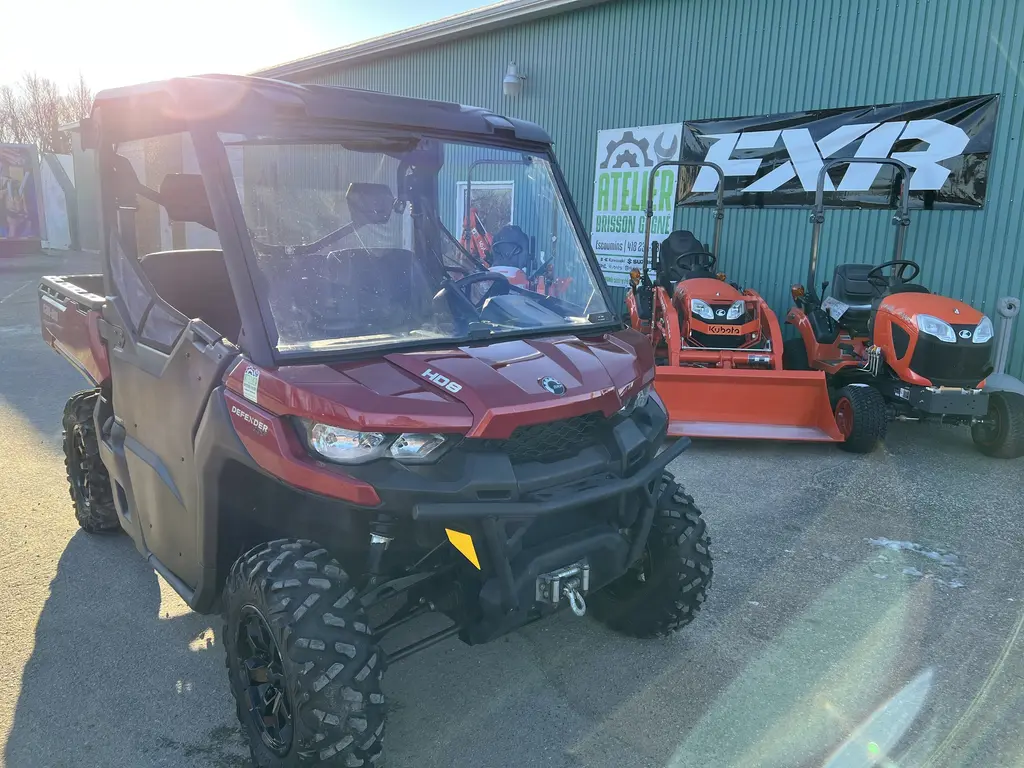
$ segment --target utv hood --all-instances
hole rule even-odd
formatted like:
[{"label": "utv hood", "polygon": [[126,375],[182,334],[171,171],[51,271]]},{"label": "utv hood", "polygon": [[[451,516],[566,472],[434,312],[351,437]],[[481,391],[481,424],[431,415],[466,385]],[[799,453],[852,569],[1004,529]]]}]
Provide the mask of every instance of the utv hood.
[{"label": "utv hood", "polygon": [[[507,438],[516,427],[568,418],[598,411],[609,417],[654,376],[653,352],[645,338],[631,329],[585,338],[566,335],[525,340],[515,340],[434,351],[399,352],[367,360],[283,367],[273,371],[260,371],[255,399],[247,398],[272,414],[319,420],[349,429],[389,431],[446,431],[466,434],[472,437]],[[245,397],[243,382],[249,364],[243,360],[228,374],[227,388]]]}]

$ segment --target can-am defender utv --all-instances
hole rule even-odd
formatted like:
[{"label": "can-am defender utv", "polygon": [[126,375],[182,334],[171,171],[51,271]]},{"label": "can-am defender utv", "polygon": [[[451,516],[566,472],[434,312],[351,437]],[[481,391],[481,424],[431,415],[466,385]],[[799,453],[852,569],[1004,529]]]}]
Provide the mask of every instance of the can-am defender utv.
[{"label": "can-am defender utv", "polygon": [[[663,161],[652,168],[648,188],[643,268],[632,270],[626,304],[632,327],[650,337],[657,360],[656,387],[669,412],[669,435],[676,436],[830,442],[843,440],[832,415],[825,378],[820,372],[784,370],[782,332],[778,318],[758,292],[727,281],[725,274],[717,271],[724,211],[724,173],[718,165],[704,161]],[[710,249],[687,230],[676,230],[659,243],[651,238],[657,175],[663,167],[711,168],[718,176],[714,237]],[[648,264],[655,268],[656,278],[652,281]]]},{"label": "can-am defender utv", "polygon": [[[39,292],[43,337],[95,386],[71,398],[63,415],[68,472],[77,518],[90,533],[124,528],[153,566],[197,612],[222,611],[230,684],[257,766],[372,764],[380,757],[385,708],[380,679],[385,666],[454,634],[469,644],[487,642],[567,605],[633,637],[660,636],[688,623],[701,606],[713,572],[701,513],[664,467],[687,447],[682,440],[663,451],[667,414],[652,386],[655,364],[649,343],[609,310],[608,292],[542,128],[472,108],[334,87],[297,85],[252,78],[204,76],[103,91],[82,127],[84,144],[98,151],[105,239],[103,275],[42,278]],[[457,188],[474,160],[519,160],[514,176],[518,225],[549,247],[556,276],[573,278],[562,298],[526,290],[487,270],[453,236]],[[396,649],[386,641],[391,630],[430,610],[450,617],[451,627]]]},{"label": "can-am defender utv", "polygon": [[[1003,372],[986,382],[992,371],[994,329],[990,318],[964,302],[934,294],[914,280],[921,270],[919,265],[902,257],[909,216],[910,167],[896,159],[838,158],[826,162],[820,170],[816,190],[811,251],[806,285],[792,286],[794,304],[785,321],[796,328],[800,336],[785,343],[785,361],[788,369],[825,371],[833,397],[836,421],[845,438],[843,447],[856,452],[870,452],[885,437],[888,420],[937,421],[971,426],[974,443],[983,454],[1006,459],[1024,455],[1024,384]],[[902,180],[895,217],[896,235],[893,259],[878,265],[849,263],[836,266],[829,296],[821,299],[815,289],[821,227],[824,221],[824,184],[831,167],[855,163],[893,165]],[[821,286],[822,296],[830,283]]]}]

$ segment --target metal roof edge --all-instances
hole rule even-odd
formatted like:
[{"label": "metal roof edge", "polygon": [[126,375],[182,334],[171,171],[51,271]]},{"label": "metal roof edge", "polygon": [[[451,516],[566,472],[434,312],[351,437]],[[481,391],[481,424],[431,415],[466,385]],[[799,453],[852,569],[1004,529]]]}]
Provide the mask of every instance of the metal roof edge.
[{"label": "metal roof edge", "polygon": [[555,15],[604,3],[610,0],[507,0],[498,3],[341,47],[255,71],[250,75],[275,78],[283,78],[368,59],[398,51],[405,51],[427,46],[442,40],[447,41],[476,35],[499,28],[521,24],[544,16]]}]

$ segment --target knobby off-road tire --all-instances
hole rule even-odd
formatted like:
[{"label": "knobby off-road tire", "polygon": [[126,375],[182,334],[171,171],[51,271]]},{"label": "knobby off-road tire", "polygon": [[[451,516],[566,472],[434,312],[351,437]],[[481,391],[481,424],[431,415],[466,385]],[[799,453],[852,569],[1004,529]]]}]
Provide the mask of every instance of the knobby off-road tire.
[{"label": "knobby off-road tire", "polygon": [[843,450],[853,453],[864,454],[872,452],[885,437],[887,432],[888,420],[885,401],[880,392],[870,385],[849,385],[840,389],[836,397],[834,412],[837,424],[845,439],[840,445]]},{"label": "knobby off-road tire", "polygon": [[81,528],[89,533],[108,533],[120,531],[120,524],[114,504],[110,478],[100,456],[94,421],[95,406],[100,394],[98,388],[77,393],[68,400],[64,410],[62,422],[66,473],[77,520]]},{"label": "knobby off-road tire", "polygon": [[588,598],[593,615],[611,629],[629,636],[641,638],[663,637],[691,622],[699,611],[712,581],[713,569],[709,537],[704,519],[692,499],[675,481],[671,474],[664,473],[659,490],[660,499],[641,564]]},{"label": "knobby off-road tire", "polygon": [[[260,768],[306,766],[378,766],[381,755],[385,713],[381,684],[384,662],[348,575],[326,550],[309,540],[279,540],[257,546],[234,563],[224,588],[224,640],[231,687],[242,726],[248,738],[254,764]],[[290,730],[280,724],[290,718]],[[287,718],[279,717],[283,706]]]},{"label": "knobby off-road tire", "polygon": [[992,392],[989,397],[988,423],[972,425],[971,431],[973,440],[978,450],[986,456],[1009,459],[1024,456],[1024,396],[1015,393],[1003,392]]}]

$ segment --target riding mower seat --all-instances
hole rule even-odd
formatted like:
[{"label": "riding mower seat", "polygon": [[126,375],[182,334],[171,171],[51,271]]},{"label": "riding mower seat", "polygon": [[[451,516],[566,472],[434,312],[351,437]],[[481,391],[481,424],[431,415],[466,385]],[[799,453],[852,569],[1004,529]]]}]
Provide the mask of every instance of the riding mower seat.
[{"label": "riding mower seat", "polygon": [[831,286],[832,297],[849,306],[838,321],[839,326],[848,330],[855,335],[867,336],[871,317],[875,308],[874,303],[878,296],[877,292],[867,278],[867,274],[874,268],[874,264],[862,264],[849,263],[838,265],[835,269]]},{"label": "riding mower seat", "polygon": [[849,307],[838,321],[838,325],[856,335],[870,337],[873,316],[885,297],[900,293],[931,293],[925,286],[915,283],[906,283],[881,291],[870,283],[866,276],[875,268],[873,264],[839,264],[835,270],[832,283],[832,296]]}]

